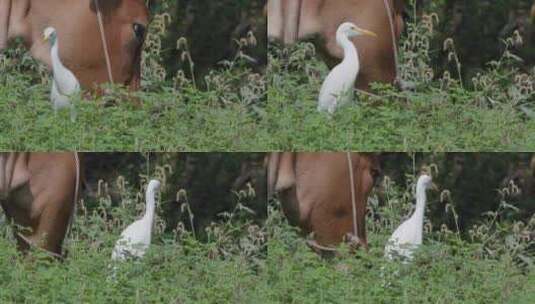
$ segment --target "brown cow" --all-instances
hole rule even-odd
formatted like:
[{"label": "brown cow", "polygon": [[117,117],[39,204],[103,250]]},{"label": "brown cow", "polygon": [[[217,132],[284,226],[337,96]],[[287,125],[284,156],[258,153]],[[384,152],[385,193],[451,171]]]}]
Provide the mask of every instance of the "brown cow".
[{"label": "brown cow", "polygon": [[[273,153],[269,155],[268,172],[268,192],[270,197],[276,192],[281,200],[284,211],[291,223],[299,226],[306,233],[314,233],[315,241],[320,247],[335,245],[341,242],[347,234],[353,233],[353,219],[349,164],[346,153],[331,153]],[[379,170],[379,162],[375,156],[367,154],[351,153],[354,179],[354,186],[357,216],[357,233],[360,244],[367,248],[367,241],[365,223],[365,216],[368,196],[373,186],[375,177]]]},{"label": "brown cow", "polygon": [[[297,40],[319,35],[321,44],[316,44],[319,50],[324,56],[330,68],[339,63],[343,55],[342,49],[337,45],[335,34],[339,25],[346,21],[352,22],[358,26],[373,31],[378,35],[378,39],[368,39],[360,37],[351,38],[357,47],[361,64],[361,69],[356,83],[356,87],[364,90],[368,89],[370,82],[378,82],[393,83],[396,77],[396,65],[394,51],[404,26],[402,15],[404,8],[404,0],[388,0],[387,2],[392,13],[392,30],[384,0],[268,0],[267,6],[268,16],[268,37],[281,40],[286,44],[293,43]],[[393,33],[397,42],[393,45]]]},{"label": "brown cow", "polygon": [[[50,47],[42,38],[43,31],[48,25],[56,28],[60,45],[60,56],[63,64],[75,74],[83,88],[93,88],[97,85],[109,81],[103,46],[101,41],[99,28],[95,11],[94,0],[75,1],[61,0],[0,0],[0,50],[6,47],[9,40],[20,36],[35,58],[42,61],[51,66]],[[104,16],[104,25],[111,62],[113,79],[116,83],[126,85],[133,89],[138,89],[140,81],[140,66],[141,52],[148,20],[148,11],[143,0],[99,0],[101,11]]]},{"label": "brown cow", "polygon": [[62,244],[74,215],[75,205],[77,198],[80,181],[80,164],[77,153],[0,153],[0,203],[8,218],[16,224],[15,235],[20,249],[25,251],[33,245],[43,249],[57,257],[62,256]]}]

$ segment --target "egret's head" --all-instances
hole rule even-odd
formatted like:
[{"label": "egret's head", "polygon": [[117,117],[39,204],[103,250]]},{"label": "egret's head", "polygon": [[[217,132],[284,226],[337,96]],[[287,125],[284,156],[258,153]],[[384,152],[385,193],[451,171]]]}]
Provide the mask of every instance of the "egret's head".
[{"label": "egret's head", "polygon": [[54,45],[54,42],[55,44],[57,38],[57,34],[55,28],[51,27],[48,27],[44,30],[43,35],[43,40],[50,43],[50,45]]},{"label": "egret's head", "polygon": [[156,180],[151,180],[148,185],[147,188],[148,191],[156,191],[160,188],[161,184],[160,181]]},{"label": "egret's head", "polygon": [[340,25],[336,33],[340,33],[348,37],[352,37],[361,35],[365,35],[374,37],[378,37],[375,33],[358,27],[354,24],[350,22],[345,22]]},{"label": "egret's head", "polygon": [[436,190],[438,189],[436,185],[432,182],[432,178],[429,174],[425,173],[419,176],[417,183],[417,188],[421,188],[422,187],[427,190],[428,189],[432,189]]}]

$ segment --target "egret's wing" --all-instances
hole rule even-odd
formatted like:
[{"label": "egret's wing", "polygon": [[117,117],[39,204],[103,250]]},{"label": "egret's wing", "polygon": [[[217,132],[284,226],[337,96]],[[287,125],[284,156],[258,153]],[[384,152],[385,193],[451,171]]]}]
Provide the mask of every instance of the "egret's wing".
[{"label": "egret's wing", "polygon": [[319,96],[318,107],[320,109],[327,109],[331,108],[342,101],[351,97],[354,84],[356,78],[351,74],[345,73],[345,69],[340,65],[338,65],[329,73],[322,85]]},{"label": "egret's wing", "polygon": [[128,239],[129,243],[134,243],[147,242],[147,240],[150,240],[150,230],[149,228],[145,226],[145,224],[142,220],[138,220],[133,223],[126,228],[121,234],[121,238],[124,239]]},{"label": "egret's wing", "polygon": [[114,255],[118,255],[123,258],[127,255],[135,256],[139,257],[143,256],[145,252],[150,244],[151,240],[151,232],[150,228],[146,226],[146,222],[142,220],[138,220],[130,225],[121,233],[121,237],[117,242],[114,252],[118,252]]},{"label": "egret's wing", "polygon": [[112,259],[116,260],[117,259],[124,259],[128,257],[142,257],[145,253],[149,246],[149,244],[142,243],[138,242],[133,242],[127,238],[125,239],[122,238],[117,241],[116,245],[112,254]]},{"label": "egret's wing", "polygon": [[80,91],[80,85],[76,77],[71,71],[65,68],[58,71],[54,71],[54,78],[57,84],[59,93],[63,95],[70,96],[76,94]]},{"label": "egret's wing", "polygon": [[66,96],[61,94],[58,90],[58,86],[54,78],[52,81],[52,86],[50,95],[51,99],[52,104],[53,102],[54,109],[58,109],[70,106],[70,101],[69,97]]},{"label": "egret's wing", "polygon": [[417,248],[420,243],[419,233],[422,233],[421,229],[411,218],[402,223],[395,231],[390,238],[388,243],[385,248],[385,255],[390,258],[392,258],[395,256],[402,256],[408,258],[412,258],[412,252]]},{"label": "egret's wing", "polygon": [[397,239],[397,243],[408,243],[417,244],[421,243],[422,235],[423,231],[421,230],[424,228],[413,221],[408,220],[402,224],[395,232],[392,237]]},{"label": "egret's wing", "polygon": [[53,75],[55,82],[56,80],[58,90],[60,94],[68,96],[75,94],[80,90],[80,86],[78,81],[74,74],[63,64],[59,52],[59,48],[57,40],[51,50],[52,63],[53,67]]}]

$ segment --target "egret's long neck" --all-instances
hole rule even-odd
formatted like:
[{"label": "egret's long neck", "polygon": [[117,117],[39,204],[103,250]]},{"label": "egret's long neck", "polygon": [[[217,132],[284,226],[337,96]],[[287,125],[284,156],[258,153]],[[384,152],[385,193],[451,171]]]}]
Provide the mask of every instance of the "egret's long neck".
[{"label": "egret's long neck", "polygon": [[150,222],[150,226],[152,227],[152,223],[154,218],[155,208],[155,191],[151,189],[149,189],[146,193],[146,210],[143,219]]},{"label": "egret's long neck", "polygon": [[425,186],[421,185],[418,185],[416,191],[416,206],[415,211],[413,217],[417,219],[419,223],[421,222],[423,226],[423,219],[425,210],[426,198],[426,191]]},{"label": "egret's long neck", "polygon": [[344,58],[341,64],[346,65],[350,65],[356,67],[356,73],[357,75],[360,67],[359,61],[358,54],[357,50],[355,46],[347,36],[341,33],[337,33],[337,40],[338,44],[342,47],[344,54]]},{"label": "egret's long neck", "polygon": [[59,56],[59,52],[58,41],[56,37],[56,40],[53,45],[51,51],[52,62],[53,72],[56,74],[61,74],[62,71],[66,70],[65,66],[62,64]]}]

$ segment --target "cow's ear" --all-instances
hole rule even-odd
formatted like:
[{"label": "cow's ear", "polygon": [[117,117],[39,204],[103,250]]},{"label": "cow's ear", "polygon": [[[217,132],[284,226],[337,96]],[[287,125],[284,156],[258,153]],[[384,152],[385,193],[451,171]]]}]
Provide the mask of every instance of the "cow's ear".
[{"label": "cow's ear", "polygon": [[110,14],[122,4],[122,0],[87,0],[91,3],[89,3],[90,7],[91,10],[96,13],[96,5],[95,1],[98,1],[99,6],[103,15],[107,15]]}]

